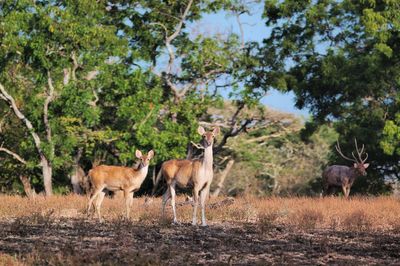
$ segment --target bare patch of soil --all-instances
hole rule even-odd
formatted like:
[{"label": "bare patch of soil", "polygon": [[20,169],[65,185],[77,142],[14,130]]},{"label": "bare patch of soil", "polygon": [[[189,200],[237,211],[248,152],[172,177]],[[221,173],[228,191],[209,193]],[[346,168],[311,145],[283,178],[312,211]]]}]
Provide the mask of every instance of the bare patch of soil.
[{"label": "bare patch of soil", "polygon": [[121,219],[101,223],[83,218],[36,219],[18,218],[0,221],[0,264],[2,254],[6,257],[16,257],[15,263],[46,265],[81,265],[85,264],[108,265],[177,265],[206,264],[263,265],[267,264],[314,265],[334,264],[339,265],[356,265],[375,264],[398,265],[400,261],[400,234],[391,232],[360,232],[338,231],[325,229],[303,230],[288,229],[282,226],[271,226],[267,230],[256,223],[214,223],[205,228],[187,224],[173,225],[156,221],[143,224]]}]

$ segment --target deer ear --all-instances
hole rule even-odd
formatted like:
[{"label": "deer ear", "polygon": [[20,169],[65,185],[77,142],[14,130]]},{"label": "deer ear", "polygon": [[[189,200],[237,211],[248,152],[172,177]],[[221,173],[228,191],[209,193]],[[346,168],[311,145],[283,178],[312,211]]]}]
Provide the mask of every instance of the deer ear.
[{"label": "deer ear", "polygon": [[202,135],[205,133],[205,129],[201,126],[199,126],[198,129],[197,128],[199,134]]},{"label": "deer ear", "polygon": [[354,168],[357,168],[358,167],[357,163],[354,163]]},{"label": "deer ear", "polygon": [[148,153],[148,158],[150,159],[154,157],[154,151],[152,150],[151,149]]},{"label": "deer ear", "polygon": [[139,157],[139,160],[142,156],[142,152],[140,150],[136,150],[135,154],[138,159]]},{"label": "deer ear", "polygon": [[366,163],[363,165],[365,169],[369,167],[369,163]]},{"label": "deer ear", "polygon": [[221,128],[217,127],[213,129],[213,133],[214,135],[218,135],[220,133],[220,129]]}]

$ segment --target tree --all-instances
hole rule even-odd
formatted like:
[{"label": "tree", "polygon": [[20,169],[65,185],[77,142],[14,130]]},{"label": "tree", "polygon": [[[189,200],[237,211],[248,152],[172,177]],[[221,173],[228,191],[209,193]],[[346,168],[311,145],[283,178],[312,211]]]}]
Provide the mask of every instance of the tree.
[{"label": "tree", "polygon": [[9,108],[20,121],[21,129],[29,133],[31,138],[21,140],[18,149],[22,151],[30,150],[29,159],[31,167],[35,167],[38,161],[42,170],[43,184],[47,195],[52,195],[52,178],[54,168],[58,168],[66,162],[65,154],[60,153],[70,144],[60,134],[65,130],[65,120],[72,119],[71,115],[86,127],[91,127],[98,122],[99,110],[89,105],[95,96],[91,86],[96,86],[93,76],[107,67],[107,62],[110,58],[124,55],[124,41],[117,37],[115,27],[109,25],[105,17],[106,10],[103,4],[90,1],[58,1],[53,2],[11,1],[3,1],[0,6],[2,21],[0,28],[1,43],[0,48],[0,63],[3,69],[0,75],[0,97],[7,104],[2,106],[3,110]]},{"label": "tree", "polygon": [[[226,194],[233,195],[244,193],[259,195],[313,195],[321,193],[321,186],[315,186],[320,182],[322,169],[327,164],[330,153],[329,147],[337,137],[333,129],[326,126],[322,127],[310,137],[310,141],[306,143],[301,140],[301,130],[304,125],[303,121],[295,115],[279,112],[260,105],[255,108],[246,108],[238,119],[245,122],[246,117],[251,117],[257,122],[247,129],[247,134],[243,133],[227,140],[223,150],[216,158],[217,169],[222,173],[215,176],[218,182],[226,175],[225,186],[221,190],[219,184],[215,190],[220,190]],[[210,112],[219,118],[218,122],[222,125],[221,117],[229,118],[235,109],[228,101],[222,108],[214,108]],[[235,162],[228,174],[225,170],[231,166],[231,161]]]},{"label": "tree", "polygon": [[[308,135],[322,124],[333,122],[342,142],[346,143],[346,150],[351,151],[351,143],[355,137],[366,145],[372,167],[368,172],[368,179],[354,187],[366,191],[376,193],[385,190],[384,178],[398,171],[398,155],[386,155],[380,147],[385,121],[394,119],[399,97],[399,53],[400,7],[398,1],[294,1],[289,0],[284,2],[265,1],[265,13],[266,25],[271,28],[271,34],[264,42],[265,46],[260,49],[261,65],[273,69],[272,73],[278,79],[282,89],[291,90],[296,94],[296,105],[300,108],[307,106],[311,111],[314,118],[312,122],[307,124],[304,136]],[[335,156],[335,162],[340,160]]]},{"label": "tree", "polygon": [[[4,115],[5,126],[2,137],[6,147],[28,163],[21,171],[28,171],[34,181],[40,175],[37,170],[41,169],[46,195],[52,194],[52,181],[56,180],[58,184],[65,184],[70,169],[79,169],[78,163],[87,171],[98,158],[113,164],[132,164],[135,148],[156,150],[155,164],[167,159],[185,157],[189,141],[196,141],[198,121],[210,123],[209,106],[221,105],[221,90],[231,90],[237,110],[225,132],[221,148],[228,138],[245,131],[252,120],[248,118],[244,127],[236,118],[246,106],[255,105],[267,90],[247,87],[246,77],[255,63],[252,44],[247,44],[238,36],[229,33],[227,37],[192,35],[187,25],[200,19],[202,15],[222,9],[234,10],[238,16],[247,9],[244,1],[100,1],[88,1],[3,1],[0,5],[2,22],[0,26],[0,52],[2,95],[1,111]],[[15,117],[19,120],[17,126],[10,126]],[[11,137],[17,131],[20,139]]]}]

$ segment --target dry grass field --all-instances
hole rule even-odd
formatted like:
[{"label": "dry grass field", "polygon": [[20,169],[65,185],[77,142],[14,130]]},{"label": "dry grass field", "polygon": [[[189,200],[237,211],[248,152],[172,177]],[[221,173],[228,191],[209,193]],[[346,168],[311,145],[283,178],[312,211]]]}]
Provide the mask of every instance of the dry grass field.
[{"label": "dry grass field", "polygon": [[190,226],[192,208],[190,204],[185,204],[184,196],[178,198],[178,217],[182,223],[178,225],[171,225],[171,208],[167,209],[168,217],[163,221],[160,216],[161,199],[134,198],[130,220],[124,219],[124,199],[104,199],[102,213],[105,220],[102,224],[92,217],[88,218],[85,212],[87,197],[71,196],[38,197],[33,200],[16,196],[0,196],[0,265],[171,265],[213,264],[252,265],[258,264],[319,265],[329,264],[340,265],[356,265],[375,264],[400,265],[400,200],[393,197],[357,197],[346,200],[338,197],[318,198],[263,198],[247,197],[232,199],[219,198],[210,200],[207,212],[209,227]]}]

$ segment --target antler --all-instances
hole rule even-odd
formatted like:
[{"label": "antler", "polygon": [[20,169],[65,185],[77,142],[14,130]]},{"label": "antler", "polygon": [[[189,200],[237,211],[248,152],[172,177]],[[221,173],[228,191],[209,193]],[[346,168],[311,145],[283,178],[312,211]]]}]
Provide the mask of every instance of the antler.
[{"label": "antler", "polygon": [[355,162],[355,163],[359,163],[358,162],[353,153],[352,152],[354,159],[348,157],[343,154],[340,147],[339,141],[337,139],[337,145],[336,143],[335,147],[338,152],[344,159]]},{"label": "antler", "polygon": [[[355,145],[359,160],[360,160],[360,163],[364,164],[365,162],[368,158],[368,153],[365,153],[366,155],[365,159],[361,159],[363,158],[361,157],[364,151],[365,146],[364,145],[363,143],[361,150],[361,152],[358,148],[358,146],[356,138],[353,140],[355,141]],[[351,153],[353,154],[353,158],[354,156],[355,158],[354,153]]]},{"label": "antler", "polygon": [[365,162],[368,158],[368,153],[364,153],[366,154],[366,158],[362,159],[362,155],[365,151],[365,147],[363,143],[361,150],[358,148],[358,144],[356,138],[354,139],[355,143],[356,150],[358,157],[358,159],[355,155],[353,151],[352,154],[351,152],[353,159],[350,158],[344,155],[341,150],[338,139],[337,142],[336,146],[335,144],[336,149],[338,152],[344,159],[355,162],[356,163],[364,164]]}]

